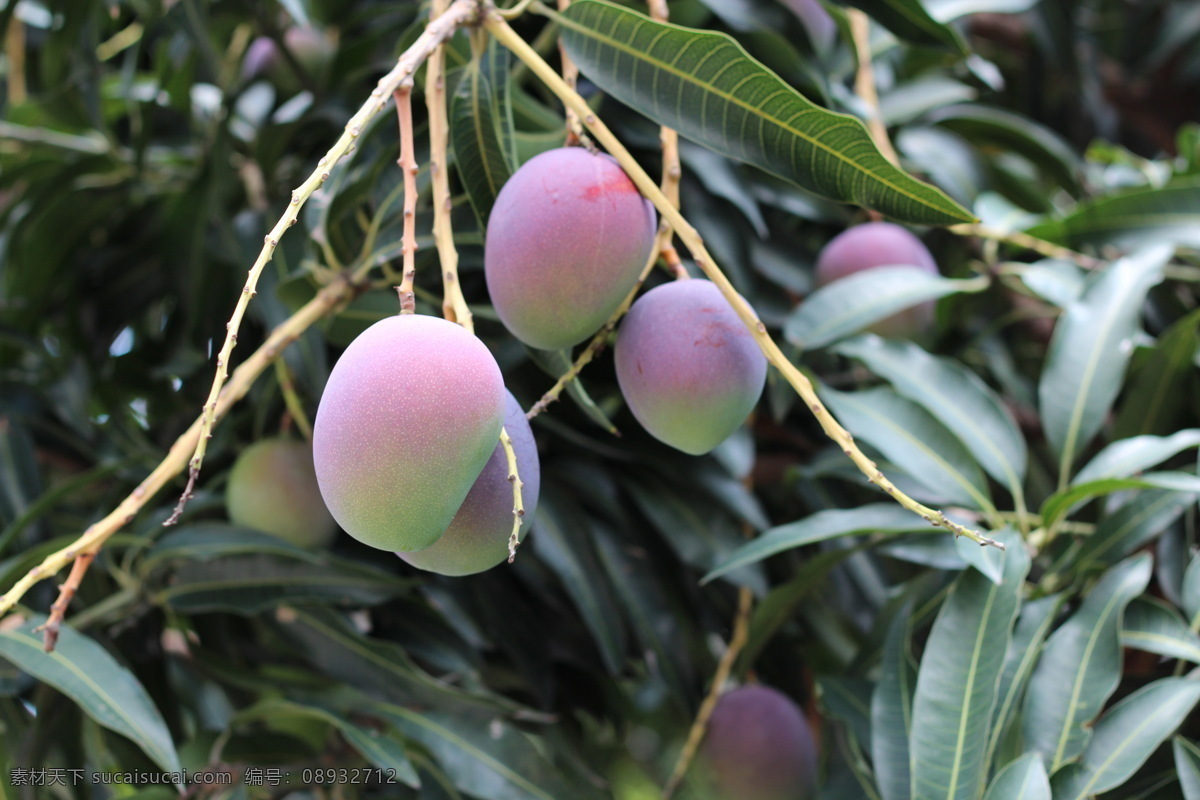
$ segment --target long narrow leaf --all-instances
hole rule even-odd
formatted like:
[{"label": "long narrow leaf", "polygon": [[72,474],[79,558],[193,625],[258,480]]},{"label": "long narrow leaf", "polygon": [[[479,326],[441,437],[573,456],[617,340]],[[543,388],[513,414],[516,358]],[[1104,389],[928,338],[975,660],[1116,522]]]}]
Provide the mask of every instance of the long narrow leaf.
[{"label": "long narrow leaf", "polygon": [[577,0],[560,16],[563,45],[585,75],[605,91],[660,124],[675,128],[680,134],[715,151],[778,175],[822,196],[875,209],[897,219],[920,224],[946,224],[973,218],[940,190],[918,181],[889,163],[876,148],[863,124],[854,117],[833,113],[811,103],[747,53],[735,40],[724,34],[694,30],[652,20],[641,14],[601,0]]},{"label": "long narrow leaf", "polygon": [[917,677],[911,745],[912,795],[915,800],[974,800],[982,793],[987,774],[987,735],[997,697],[997,689],[1024,581],[1030,566],[1029,556],[1012,531],[998,533],[1010,546],[1006,552],[1002,583],[996,584],[974,569],[968,569],[958,578],[934,624]]}]

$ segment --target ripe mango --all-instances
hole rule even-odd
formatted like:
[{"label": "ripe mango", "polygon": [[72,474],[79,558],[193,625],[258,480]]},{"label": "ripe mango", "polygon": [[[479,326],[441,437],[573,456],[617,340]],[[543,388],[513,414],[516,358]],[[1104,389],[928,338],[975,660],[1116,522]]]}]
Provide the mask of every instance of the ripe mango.
[{"label": "ripe mango", "polygon": [[[506,560],[513,521],[513,492],[508,477],[507,459],[502,445],[498,444],[445,533],[431,546],[416,552],[398,553],[402,559],[419,569],[452,576],[469,575],[487,570]],[[507,391],[504,427],[511,438],[522,486],[522,500],[525,513],[519,535],[522,539],[528,529],[537,506],[540,487],[540,467],[535,440],[530,425],[515,398]]]},{"label": "ripe mango", "polygon": [[315,468],[321,495],[335,519],[348,534],[371,546],[392,551],[420,550],[434,543],[446,529],[495,448],[504,416],[504,385],[498,365],[484,344],[458,325],[436,317],[412,314],[389,317],[374,324],[351,342],[331,372],[317,412],[313,440]]},{"label": "ripe mango", "polygon": [[656,214],[614,159],[576,147],[545,151],[526,162],[512,175],[499,192],[490,215],[485,239],[485,275],[491,300],[502,322],[520,340],[531,347],[553,350],[574,346],[599,330],[631,290],[650,255],[656,231]]},{"label": "ripe mango", "polygon": [[742,424],[759,399],[765,382],[767,362],[750,333],[714,284],[703,279],[689,279],[661,285],[644,294],[633,305],[621,325],[615,347],[615,363],[619,386],[632,412],[646,430],[661,441],[687,453],[698,455],[710,452]]}]

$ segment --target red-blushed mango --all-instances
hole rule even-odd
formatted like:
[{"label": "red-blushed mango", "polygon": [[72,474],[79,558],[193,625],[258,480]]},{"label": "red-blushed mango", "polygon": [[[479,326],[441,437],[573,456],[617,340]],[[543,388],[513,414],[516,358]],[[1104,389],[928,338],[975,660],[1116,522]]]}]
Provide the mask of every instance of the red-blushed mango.
[{"label": "red-blushed mango", "polygon": [[[431,546],[420,551],[397,554],[406,562],[423,570],[453,576],[475,574],[491,568],[506,560],[513,521],[513,490],[508,478],[507,458],[502,445],[498,444],[445,533]],[[540,489],[540,464],[533,432],[520,406],[511,393],[507,393],[504,427],[511,438],[522,486],[522,502],[525,513],[518,538],[523,540],[537,506]]]},{"label": "red-blushed mango", "polygon": [[[939,274],[938,266],[928,249],[914,234],[895,224],[883,222],[869,222],[848,229],[830,240],[819,254],[816,266],[816,285],[821,287],[860,271],[887,266],[914,266],[935,276]],[[916,336],[931,328],[934,320],[934,302],[924,302],[874,323],[868,330],[884,337],[909,337]]]},{"label": "red-blushed mango", "polygon": [[520,340],[531,347],[553,350],[573,346],[598,331],[633,288],[650,255],[656,231],[655,211],[613,158],[576,147],[549,150],[527,161],[510,177],[497,196],[488,221],[485,246],[485,275],[491,299],[502,322]]},{"label": "red-blushed mango", "polygon": [[316,473],[322,497],[336,520],[347,533],[370,546],[393,551],[419,550],[433,544],[445,531],[497,444],[505,409],[503,378],[494,358],[480,340],[456,324],[428,315],[399,315],[376,322],[349,345],[332,370],[318,408],[313,439]]},{"label": "red-blushed mango", "polygon": [[751,335],[713,282],[690,278],[661,285],[644,294],[633,305],[620,327],[615,348],[615,363],[619,386],[632,412],[646,430],[661,441],[687,453],[698,455],[711,451],[743,423],[763,392],[767,362]]},{"label": "red-blushed mango", "polygon": [[237,525],[256,529],[271,534],[301,547],[316,548],[328,545],[336,535],[337,525],[319,496],[311,445],[295,439],[273,438],[260,440],[243,451],[235,462],[226,487],[226,504],[230,520]]},{"label": "red-blushed mango", "polygon": [[801,711],[787,696],[772,688],[761,686],[748,686],[730,691],[720,697],[710,718],[696,763],[702,798],[706,800],[808,800],[815,798],[818,773],[818,756],[811,730]]}]

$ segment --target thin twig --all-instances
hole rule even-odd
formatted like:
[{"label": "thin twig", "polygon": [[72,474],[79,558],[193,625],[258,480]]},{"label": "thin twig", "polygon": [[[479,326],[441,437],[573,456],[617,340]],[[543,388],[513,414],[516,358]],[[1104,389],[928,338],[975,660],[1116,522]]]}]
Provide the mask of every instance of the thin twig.
[{"label": "thin twig", "polygon": [[890,141],[881,113],[874,75],[870,39],[870,22],[868,16],[862,11],[856,8],[847,8],[846,12],[857,57],[857,70],[855,82],[855,93],[863,102],[867,109],[868,115],[866,121],[868,129],[879,151],[894,165],[899,165],[899,159]]},{"label": "thin twig", "polygon": [[188,481],[174,512],[164,525],[174,524],[179,518],[193,490],[201,469],[215,419],[217,399],[228,376],[228,368],[241,323],[250,300],[254,296],[260,274],[272,257],[280,239],[286,230],[295,223],[302,205],[330,176],[330,170],[345,155],[353,150],[355,141],[371,120],[386,107],[386,100],[404,81],[409,80],[419,66],[435,49],[461,26],[476,18],[479,6],[476,0],[456,0],[447,12],[430,24],[411,47],[401,55],[395,67],[380,80],[368,99],[350,119],[338,140],[318,163],[317,168],[293,193],[287,208],[272,230],[264,238],[264,245],[250,270],[232,315],[226,326],[227,334],[217,358],[216,373],[201,415],[201,432],[190,461]]},{"label": "thin twig", "polygon": [[511,564],[515,560],[516,550],[519,544],[519,533],[525,512],[522,493],[523,483],[520,478],[516,456],[511,437],[503,427],[500,434],[500,441],[505,453],[508,470],[508,480],[512,486],[513,498],[513,525],[508,544],[509,555],[507,561]]},{"label": "thin twig", "polygon": [[[443,317],[458,323],[469,332],[473,332],[473,316],[463,294],[458,275],[458,254],[454,242],[451,221],[452,200],[449,186],[448,159],[447,155],[449,134],[445,77],[445,45],[435,49],[426,63],[425,96],[429,122],[430,148],[430,167],[434,211],[433,232],[441,270],[443,289]],[[449,0],[434,0],[430,16],[436,18],[444,12]]]},{"label": "thin twig", "polygon": [[398,288],[401,314],[413,314],[415,310],[415,297],[413,291],[413,284],[415,277],[415,254],[417,247],[415,228],[415,211],[417,196],[416,178],[418,167],[415,157],[412,106],[413,81],[410,77],[400,84],[394,94],[396,104],[400,139],[400,156],[397,162],[403,174],[404,192],[402,249],[402,282]]},{"label": "thin twig", "polygon": [[1047,257],[1071,262],[1086,269],[1095,269],[1104,266],[1104,261],[1019,231],[1005,231],[978,224],[963,223],[951,226],[949,231],[964,236],[974,236],[989,240],[999,241],[1030,250]]},{"label": "thin twig", "polygon": [[54,651],[59,635],[60,627],[66,612],[99,548],[97,546],[78,553],[67,579],[60,588],[59,594],[46,621],[34,631],[43,631],[43,647],[46,653]]},{"label": "thin twig", "polygon": [[904,507],[917,514],[934,526],[944,528],[978,543],[1004,549],[1001,543],[949,520],[945,515],[918,502],[897,488],[862,451],[819,399],[811,382],[782,352],[752,308],[737,292],[706,249],[697,231],[669,202],[658,187],[618,139],[586,104],[535,51],[499,17],[487,14],[483,23],[495,38],[515,53],[564,103],[576,111],[587,128],[619,163],[641,191],[669,221],[699,267],[718,288],[750,332],[770,363],[775,366],[800,396],[825,432],[872,482]]},{"label": "thin twig", "polygon": [[748,638],[749,621],[753,598],[752,592],[747,587],[739,587],[738,606],[728,647],[722,655],[715,671],[709,691],[702,703],[662,794],[663,800],[669,800],[682,782],[696,754],[705,734],[708,722],[719,699],[722,688],[728,677],[736,660]]}]

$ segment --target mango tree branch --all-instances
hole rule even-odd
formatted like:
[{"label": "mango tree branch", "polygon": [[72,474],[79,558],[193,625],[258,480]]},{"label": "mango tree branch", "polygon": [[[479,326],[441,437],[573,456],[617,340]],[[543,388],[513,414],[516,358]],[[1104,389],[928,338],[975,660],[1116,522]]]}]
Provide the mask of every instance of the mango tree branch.
[{"label": "mango tree branch", "polygon": [[397,162],[403,174],[404,195],[402,249],[402,280],[398,288],[401,314],[413,314],[415,310],[415,298],[413,287],[415,276],[415,254],[417,247],[415,228],[415,210],[418,191],[416,184],[418,166],[415,157],[412,100],[413,81],[410,77],[404,81],[394,93],[398,118],[400,141],[400,156]]},{"label": "mango tree branch", "polygon": [[511,564],[515,560],[516,550],[519,544],[519,532],[525,513],[522,493],[523,483],[520,479],[516,457],[511,438],[506,429],[502,427],[500,435],[500,441],[505,453],[508,470],[508,480],[512,486],[514,504],[513,509],[513,525],[508,544],[509,555],[507,561]]},{"label": "mango tree branch", "polygon": [[408,80],[435,49],[461,26],[477,19],[479,6],[476,0],[456,0],[446,12],[430,24],[407,51],[401,55],[395,67],[380,80],[368,99],[350,119],[338,140],[319,162],[316,169],[294,192],[285,212],[265,238],[264,245],[250,270],[229,322],[224,343],[217,357],[216,375],[202,411],[200,434],[190,461],[188,480],[175,511],[165,524],[172,524],[177,521],[191,495],[200,472],[216,415],[216,405],[222,388],[228,376],[228,366],[237,341],[238,330],[250,300],[254,295],[259,277],[285,231],[297,221],[300,208],[313,192],[329,178],[331,170],[338,160],[351,151],[357,138],[368,123],[386,107],[387,99],[404,81]]},{"label": "mango tree branch", "polygon": [[790,362],[770,336],[752,308],[737,292],[703,245],[700,235],[669,201],[617,138],[586,104],[535,51],[498,16],[489,13],[484,20],[485,26],[495,38],[515,53],[567,107],[574,109],[590,132],[620,164],[639,189],[670,223],[693,257],[697,265],[722,293],[752,335],[769,362],[778,369],[804,401],[825,432],[869,479],[904,507],[919,515],[933,526],[941,527],[983,545],[991,545],[1003,550],[1003,544],[952,521],[943,513],[921,504],[898,489],[859,448],[851,436],[836,420],[819,399],[811,382]]},{"label": "mango tree branch", "polygon": [[[449,132],[445,77],[445,45],[439,45],[430,56],[426,65],[425,97],[429,122],[430,142],[430,168],[434,210],[433,233],[441,270],[443,289],[442,309],[444,318],[457,323],[473,334],[473,316],[463,295],[458,275],[458,253],[454,243],[451,221],[452,200],[449,186],[448,159],[447,155]],[[434,0],[430,16],[436,18],[445,12],[449,0]]]}]

